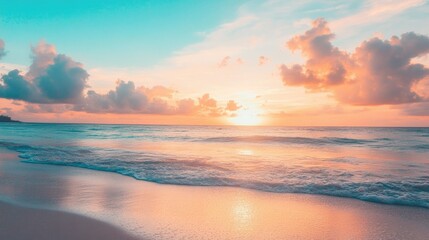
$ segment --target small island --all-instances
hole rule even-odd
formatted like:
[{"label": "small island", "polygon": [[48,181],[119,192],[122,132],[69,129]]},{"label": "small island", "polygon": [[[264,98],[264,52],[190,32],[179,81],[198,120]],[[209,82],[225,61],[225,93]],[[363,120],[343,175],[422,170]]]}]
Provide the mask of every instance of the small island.
[{"label": "small island", "polygon": [[14,120],[10,117],[5,115],[0,115],[0,122],[19,122],[21,121]]}]

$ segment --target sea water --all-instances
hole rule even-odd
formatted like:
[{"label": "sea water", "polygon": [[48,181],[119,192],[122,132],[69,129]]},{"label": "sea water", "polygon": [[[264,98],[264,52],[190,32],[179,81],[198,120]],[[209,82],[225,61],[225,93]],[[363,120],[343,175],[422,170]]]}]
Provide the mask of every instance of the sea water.
[{"label": "sea water", "polygon": [[319,194],[352,198],[380,203],[416,206],[429,208],[429,128],[382,128],[360,127],[259,127],[221,126],[181,126],[133,125],[64,124],[15,123],[1,123],[0,128],[0,146],[18,152],[22,162],[29,163],[59,165],[85,168],[94,170],[114,172],[140,180],[166,184],[205,186],[231,186],[271,192]]}]

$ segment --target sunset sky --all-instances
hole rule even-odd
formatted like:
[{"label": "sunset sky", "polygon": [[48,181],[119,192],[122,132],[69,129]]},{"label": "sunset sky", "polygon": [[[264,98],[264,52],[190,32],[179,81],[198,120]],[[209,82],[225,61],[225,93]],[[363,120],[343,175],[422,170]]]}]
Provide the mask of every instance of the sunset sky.
[{"label": "sunset sky", "polygon": [[10,1],[0,0],[0,112],[22,121],[112,123],[272,125],[363,126],[429,126],[429,2],[424,0],[332,1],[231,1],[227,0],[205,1],[190,0],[174,1],[140,1],[86,0],[64,1],[47,0],[35,1],[16,0]]}]

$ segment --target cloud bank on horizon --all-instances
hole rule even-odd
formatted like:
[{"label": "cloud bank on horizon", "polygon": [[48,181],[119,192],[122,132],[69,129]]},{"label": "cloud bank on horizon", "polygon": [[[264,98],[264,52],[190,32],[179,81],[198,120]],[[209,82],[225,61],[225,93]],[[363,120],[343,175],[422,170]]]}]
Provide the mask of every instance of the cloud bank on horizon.
[{"label": "cloud bank on horizon", "polygon": [[[218,116],[228,115],[237,110],[235,101],[229,100],[227,107],[218,107],[217,101],[205,93],[197,102],[190,98],[182,99],[173,99],[174,90],[163,86],[156,86],[149,88],[142,86],[136,87],[134,82],[118,80],[115,90],[111,90],[105,94],[100,94],[93,90],[88,90],[85,95],[84,90],[88,88],[89,73],[84,69],[82,64],[63,54],[58,54],[55,47],[42,41],[36,46],[32,48],[32,62],[27,73],[23,75],[17,68],[0,77],[0,98],[15,100],[39,104],[39,106],[30,105],[25,108],[30,112],[51,112],[78,111],[90,113],[144,114],[179,115],[188,115],[193,114],[197,115]],[[68,104],[68,106],[44,106],[47,104]]]}]

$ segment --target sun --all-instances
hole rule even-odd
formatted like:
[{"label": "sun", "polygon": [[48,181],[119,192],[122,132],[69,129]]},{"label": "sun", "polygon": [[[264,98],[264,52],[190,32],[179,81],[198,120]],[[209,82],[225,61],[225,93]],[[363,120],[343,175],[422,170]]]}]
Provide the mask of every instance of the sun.
[{"label": "sun", "polygon": [[262,122],[262,120],[257,111],[249,109],[242,109],[238,111],[237,111],[236,115],[232,117],[229,118],[229,121],[233,124],[235,125],[250,126],[260,125]]}]

